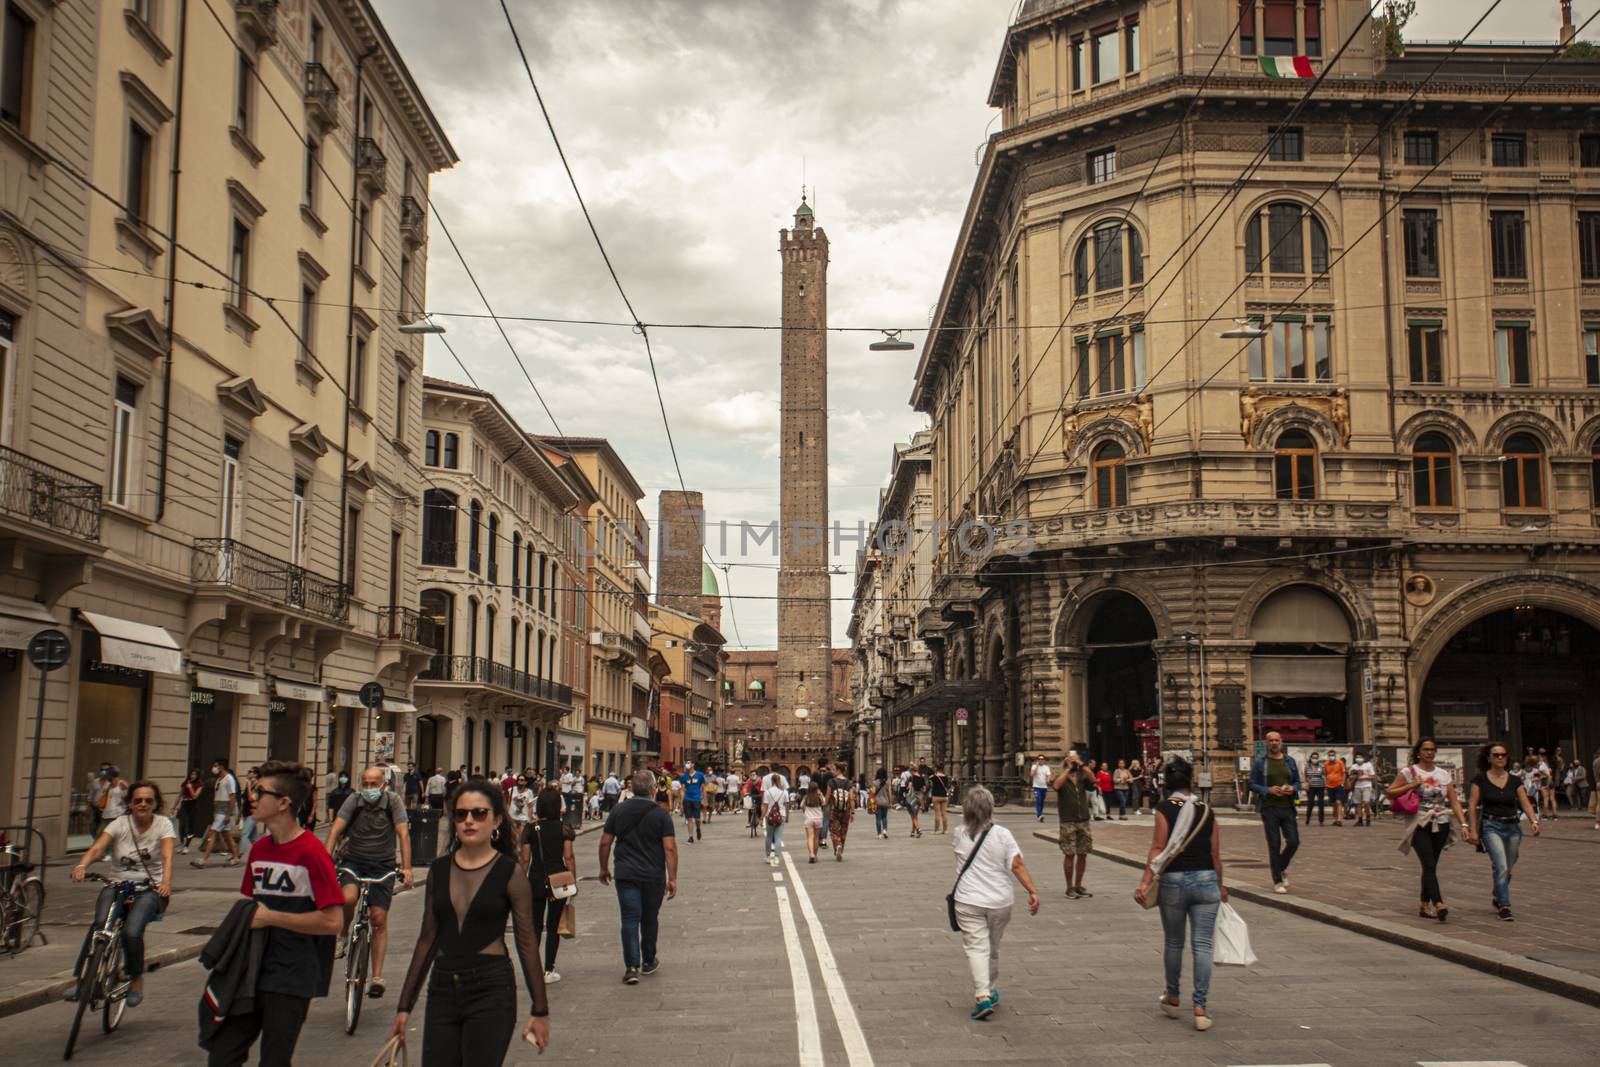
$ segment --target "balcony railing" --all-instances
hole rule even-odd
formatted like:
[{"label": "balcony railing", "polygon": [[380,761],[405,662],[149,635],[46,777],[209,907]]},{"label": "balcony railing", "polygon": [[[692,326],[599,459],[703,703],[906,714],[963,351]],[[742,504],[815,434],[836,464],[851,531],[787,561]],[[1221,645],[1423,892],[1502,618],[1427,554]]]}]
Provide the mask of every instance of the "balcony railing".
[{"label": "balcony railing", "polygon": [[456,567],[457,558],[457,545],[455,541],[437,541],[429,540],[423,542],[422,557],[422,564],[428,566]]},{"label": "balcony railing", "polygon": [[438,623],[420,613],[417,609],[400,606],[377,609],[374,635],[382,639],[435,648],[439,630]]},{"label": "balcony railing", "polygon": [[356,165],[358,176],[377,192],[382,193],[386,188],[386,158],[375,140],[369,137],[362,137],[357,140]]},{"label": "balcony railing", "polygon": [[485,685],[566,707],[572,705],[572,690],[569,686],[533,676],[500,663],[491,661],[483,657],[439,655],[432,656],[429,664],[418,678],[424,680]]},{"label": "balcony railing", "polygon": [[327,130],[337,125],[338,117],[337,101],[339,96],[338,86],[326,68],[318,62],[307,62],[305,66],[305,82],[304,95],[308,113]]},{"label": "balcony railing", "polygon": [[0,511],[35,522],[62,533],[87,541],[99,541],[102,509],[102,487],[75,477],[65,471],[8,448],[0,447]]},{"label": "balcony railing", "polygon": [[400,228],[402,237],[414,246],[420,245],[424,242],[426,229],[426,214],[423,204],[415,197],[407,195],[401,197]]},{"label": "balcony railing", "polygon": [[195,540],[192,558],[192,577],[198,582],[225,586],[266,601],[338,622],[348,621],[350,602],[348,589],[341,583],[227,538],[204,538]]},{"label": "balcony railing", "polygon": [[473,573],[481,573],[482,567],[482,553],[480,548],[476,547],[469,548],[468,559],[468,569]]}]

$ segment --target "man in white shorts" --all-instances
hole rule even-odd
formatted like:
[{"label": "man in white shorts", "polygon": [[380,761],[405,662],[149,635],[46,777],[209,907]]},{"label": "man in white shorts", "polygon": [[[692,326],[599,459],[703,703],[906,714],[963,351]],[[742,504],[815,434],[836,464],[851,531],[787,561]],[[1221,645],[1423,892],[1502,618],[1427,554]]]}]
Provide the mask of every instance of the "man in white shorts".
[{"label": "man in white shorts", "polygon": [[1349,771],[1354,779],[1354,801],[1357,812],[1356,826],[1371,826],[1373,796],[1376,771],[1372,762],[1360,754],[1357,754]]},{"label": "man in white shorts", "polygon": [[218,757],[213,762],[211,770],[216,779],[213,788],[213,820],[208,832],[203,855],[190,863],[194,868],[204,868],[213,852],[220,844],[225,845],[229,854],[228,867],[240,864],[239,849],[236,835],[241,822],[240,816],[242,800],[238,781],[231,770],[225,757]]}]

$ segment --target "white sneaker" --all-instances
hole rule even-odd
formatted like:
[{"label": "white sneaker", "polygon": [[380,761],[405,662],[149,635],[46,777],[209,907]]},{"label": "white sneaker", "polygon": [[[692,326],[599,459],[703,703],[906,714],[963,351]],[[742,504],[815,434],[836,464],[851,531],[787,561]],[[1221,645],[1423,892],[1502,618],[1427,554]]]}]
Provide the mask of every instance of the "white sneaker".
[{"label": "white sneaker", "polygon": [[561,975],[555,971],[544,971],[544,979],[547,984],[552,984],[561,981]]},{"label": "white sneaker", "polygon": [[1274,887],[1274,892],[1281,895],[1286,894],[1290,891],[1286,882],[1279,882]]}]

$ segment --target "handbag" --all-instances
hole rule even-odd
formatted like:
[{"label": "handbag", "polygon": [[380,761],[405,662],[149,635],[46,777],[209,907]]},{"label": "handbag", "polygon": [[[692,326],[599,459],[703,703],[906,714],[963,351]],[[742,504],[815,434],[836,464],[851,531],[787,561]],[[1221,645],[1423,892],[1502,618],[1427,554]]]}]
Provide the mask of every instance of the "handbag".
[{"label": "handbag", "polygon": [[390,1038],[371,1062],[370,1067],[406,1067],[408,1062],[407,1057],[406,1046],[400,1037],[397,1035]]},{"label": "handbag", "polygon": [[[1391,799],[1390,804],[1391,810],[1402,815],[1415,815],[1420,809],[1420,790],[1412,790]],[[1410,773],[1409,767],[1403,777]],[[1414,780],[1414,777],[1408,777],[1408,781]]]},{"label": "handbag", "polygon": [[[1214,816],[1209,806],[1200,805],[1204,810],[1179,848],[1170,855],[1175,856],[1179,855],[1186,850],[1208,824]],[[1162,863],[1162,870],[1157,870],[1152,866],[1154,876],[1151,885],[1147,891],[1142,906],[1145,910],[1153,909],[1159,903],[1159,880],[1167,863]]]},{"label": "handbag", "polygon": [[[545,875],[550,894],[555,899],[568,900],[576,895],[578,891],[577,879],[575,873],[568,870],[562,869]],[[542,839],[538,833],[536,822],[533,836],[535,841],[539,843],[541,867],[547,870],[542,851]]]},{"label": "handbag", "polygon": [[1258,961],[1250,945],[1248,929],[1243,919],[1229,903],[1223,902],[1219,907],[1215,925],[1213,944],[1213,963],[1221,965],[1251,966]]},{"label": "handbag", "polygon": [[557,922],[556,932],[560,937],[568,939],[576,938],[575,902],[569,901],[563,908]]},{"label": "handbag", "polygon": [[979,853],[989,833],[993,827],[992,822],[990,827],[985,829],[964,863],[950,892],[946,897],[948,918],[950,927],[953,932],[960,932],[960,927],[957,919],[955,893],[961,880]]}]

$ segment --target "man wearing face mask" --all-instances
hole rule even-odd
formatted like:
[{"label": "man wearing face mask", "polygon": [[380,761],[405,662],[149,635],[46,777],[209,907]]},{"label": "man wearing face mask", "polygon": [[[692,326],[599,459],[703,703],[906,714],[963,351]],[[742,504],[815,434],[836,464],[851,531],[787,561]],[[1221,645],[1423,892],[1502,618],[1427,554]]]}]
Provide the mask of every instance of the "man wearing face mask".
[{"label": "man wearing face mask", "polygon": [[[386,786],[385,767],[375,766],[362,771],[360,792],[348,798],[338,811],[327,838],[327,849],[337,860],[344,900],[343,939],[353,916],[360,888],[351,873],[361,878],[379,878],[395,870],[398,845],[402,882],[408,889],[413,884],[408,818],[402,797]],[[372,972],[367,995],[372,998],[382,997],[386,989],[382,974],[387,942],[387,917],[392,894],[389,884],[379,883],[368,887],[368,900],[372,931]],[[343,855],[338,852],[342,841]]]},{"label": "man wearing face mask", "polygon": [[224,757],[217,757],[210,768],[213,779],[213,821],[208,833],[204,853],[200,858],[191,862],[192,867],[205,868],[214,850],[220,846],[225,847],[229,854],[228,866],[237,866],[240,861],[237,833],[241,822],[241,799],[239,784]]},{"label": "man wearing face mask", "polygon": [[344,805],[345,801],[354,794],[348,774],[340,770],[333,778],[334,783],[327,791],[327,816],[330,824]]}]

